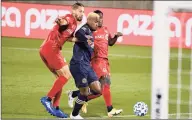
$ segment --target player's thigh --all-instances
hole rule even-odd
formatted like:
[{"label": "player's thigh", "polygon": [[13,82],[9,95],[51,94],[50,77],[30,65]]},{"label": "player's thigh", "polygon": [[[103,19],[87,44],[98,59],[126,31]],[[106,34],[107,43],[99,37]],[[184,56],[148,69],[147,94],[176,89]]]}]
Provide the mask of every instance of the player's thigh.
[{"label": "player's thigh", "polygon": [[107,62],[103,59],[97,59],[96,61],[92,63],[92,66],[99,79],[103,76],[109,75],[109,71],[108,73],[109,70]]},{"label": "player's thigh", "polygon": [[88,83],[91,90],[93,90],[98,93],[100,94],[101,92],[101,85],[99,81],[98,82],[98,78],[96,74],[91,67],[90,70],[88,72],[88,76],[87,80],[88,78]]},{"label": "player's thigh", "polygon": [[70,65],[70,71],[75,81],[76,87],[79,88],[83,88],[88,87],[88,84],[87,75],[86,71],[82,70],[80,65],[78,64],[76,65]]},{"label": "player's thigh", "polygon": [[61,68],[62,69],[56,70],[57,75],[59,76],[63,76],[68,79],[72,78],[71,77],[71,73],[69,69],[69,66],[67,64],[65,65]]},{"label": "player's thigh", "polygon": [[63,76],[67,78],[68,79],[70,79],[71,75],[68,65],[65,59],[61,54],[62,53],[56,53],[58,54],[54,54],[50,56],[48,57],[50,57],[49,62],[52,68],[54,69],[58,76]]},{"label": "player's thigh", "polygon": [[62,66],[68,65],[65,59],[62,55],[61,52],[55,52],[57,53],[53,53],[48,56],[49,57],[49,61],[47,61],[51,63],[49,64],[56,70],[60,70],[60,69],[64,67]]},{"label": "player's thigh", "polygon": [[57,77],[57,73],[56,72],[49,64],[45,56],[41,51],[41,49],[39,53],[40,53],[40,56],[42,60],[47,67],[55,76],[56,77]]}]

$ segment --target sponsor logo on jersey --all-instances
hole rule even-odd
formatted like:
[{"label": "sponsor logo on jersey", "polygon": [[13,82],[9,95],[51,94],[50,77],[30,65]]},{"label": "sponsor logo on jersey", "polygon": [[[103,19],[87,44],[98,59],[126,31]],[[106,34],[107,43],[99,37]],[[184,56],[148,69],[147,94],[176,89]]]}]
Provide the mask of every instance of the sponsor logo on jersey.
[{"label": "sponsor logo on jersey", "polygon": [[107,35],[97,35],[96,34],[95,39],[104,39],[108,40],[109,34],[105,34]]},{"label": "sponsor logo on jersey", "polygon": [[70,33],[68,34],[72,34],[74,32],[72,31],[74,30],[70,29],[65,30]]}]

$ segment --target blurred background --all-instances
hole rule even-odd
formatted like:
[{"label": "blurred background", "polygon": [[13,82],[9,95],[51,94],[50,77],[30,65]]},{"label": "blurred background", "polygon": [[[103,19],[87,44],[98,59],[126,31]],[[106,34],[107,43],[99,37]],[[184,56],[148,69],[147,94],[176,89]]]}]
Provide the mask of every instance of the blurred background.
[{"label": "blurred background", "polygon": [[[80,0],[78,1],[82,3],[86,6],[99,7],[116,8],[134,9],[143,9],[152,10],[153,8],[153,2],[152,0],[150,1],[145,0],[139,1],[141,0],[135,1],[130,1],[132,0],[128,1],[124,0],[125,1],[115,1],[111,0],[113,1],[98,0],[94,1],[88,0]],[[31,3],[46,4],[50,4],[67,5],[71,5],[75,3],[77,1],[69,1],[65,0],[55,1],[48,0],[44,1],[28,0],[24,1],[24,0],[23,1],[17,0],[2,0],[4,1],[21,2]]]}]

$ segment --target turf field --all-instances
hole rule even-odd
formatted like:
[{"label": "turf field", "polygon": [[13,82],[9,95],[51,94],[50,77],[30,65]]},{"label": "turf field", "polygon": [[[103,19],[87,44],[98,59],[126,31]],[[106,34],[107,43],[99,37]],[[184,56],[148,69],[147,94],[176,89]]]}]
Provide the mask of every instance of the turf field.
[{"label": "turf field", "polygon": [[[54,77],[45,66],[41,60],[39,56],[38,49],[42,41],[38,40],[18,38],[13,38],[3,37],[2,40],[2,118],[54,118],[47,113],[43,107],[40,102],[40,98],[45,95],[51,87],[54,81]],[[117,108],[121,108],[125,111],[119,116],[122,118],[149,118],[150,113],[151,85],[151,47],[122,46],[116,45],[117,46],[110,47],[109,54],[110,63],[111,67],[112,81],[111,89],[113,98],[113,106]],[[98,118],[107,116],[106,109],[102,96],[100,98],[90,101],[88,107],[88,114],[80,114],[86,118]],[[190,53],[190,50],[183,50],[183,56],[182,67],[183,71],[181,73],[182,85],[186,85],[182,88],[187,88],[189,84],[189,75],[190,61],[189,57]],[[177,83],[177,49],[171,49],[170,82],[172,88]],[[147,116],[143,117],[137,117],[133,115],[133,105],[139,101],[143,101],[148,104],[149,108],[149,112]],[[61,101],[61,107],[66,113],[71,114],[69,113],[73,110],[67,106],[67,97],[65,91],[72,89],[76,89],[74,83],[73,79],[71,79],[64,88],[64,90]],[[184,115],[189,112],[187,104],[189,100],[189,93],[187,89],[182,89],[182,98],[181,113],[186,113],[182,115]],[[173,99],[175,101],[177,96],[175,88],[170,89],[170,99],[171,103],[169,109],[170,117],[175,117],[176,109]],[[67,43],[63,48],[63,53],[69,63],[72,54],[72,43]]]}]

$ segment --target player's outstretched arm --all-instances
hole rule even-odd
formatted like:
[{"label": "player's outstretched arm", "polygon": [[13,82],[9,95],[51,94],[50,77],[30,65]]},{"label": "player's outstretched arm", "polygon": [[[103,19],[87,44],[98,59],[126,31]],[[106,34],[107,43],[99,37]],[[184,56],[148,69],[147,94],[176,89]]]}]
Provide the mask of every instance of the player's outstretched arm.
[{"label": "player's outstretched arm", "polygon": [[78,39],[75,37],[71,37],[66,40],[69,42],[78,42]]},{"label": "player's outstretched arm", "polygon": [[116,42],[118,38],[119,37],[124,35],[120,32],[117,32],[113,38],[109,37],[108,44],[109,46],[113,46]]}]

